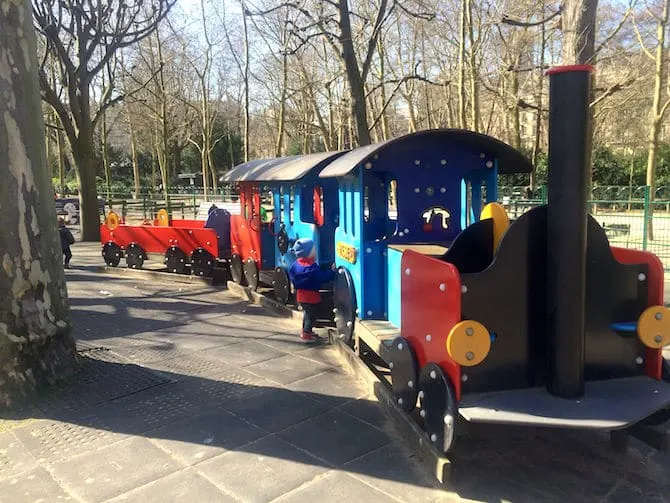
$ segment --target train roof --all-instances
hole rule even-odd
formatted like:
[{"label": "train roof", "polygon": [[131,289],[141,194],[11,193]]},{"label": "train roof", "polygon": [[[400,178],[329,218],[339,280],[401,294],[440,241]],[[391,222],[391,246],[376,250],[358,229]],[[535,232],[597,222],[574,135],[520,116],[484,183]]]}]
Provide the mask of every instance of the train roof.
[{"label": "train roof", "polygon": [[454,129],[433,129],[413,133],[378,143],[357,148],[350,151],[332,162],[318,175],[323,178],[344,176],[371,157],[380,154],[390,146],[405,143],[410,144],[419,138],[434,137],[436,141],[463,144],[473,149],[494,157],[498,160],[498,174],[529,173],[533,172],[533,165],[522,153],[507,144],[487,135],[466,130]]},{"label": "train roof", "polygon": [[221,176],[220,181],[224,182],[247,181],[288,181],[297,180],[303,177],[311,170],[319,166],[344,154],[347,151],[338,151],[336,152],[325,152],[313,154],[289,156],[279,158],[254,160],[235,166],[233,169]]}]

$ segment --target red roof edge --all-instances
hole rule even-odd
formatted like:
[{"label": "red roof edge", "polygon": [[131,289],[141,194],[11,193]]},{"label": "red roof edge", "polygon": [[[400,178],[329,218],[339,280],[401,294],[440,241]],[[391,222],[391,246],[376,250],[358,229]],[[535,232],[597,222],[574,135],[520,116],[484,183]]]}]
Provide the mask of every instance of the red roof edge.
[{"label": "red roof edge", "polygon": [[593,72],[595,68],[591,65],[567,65],[565,66],[559,66],[548,69],[545,73],[547,75],[552,75],[561,73],[576,72]]}]

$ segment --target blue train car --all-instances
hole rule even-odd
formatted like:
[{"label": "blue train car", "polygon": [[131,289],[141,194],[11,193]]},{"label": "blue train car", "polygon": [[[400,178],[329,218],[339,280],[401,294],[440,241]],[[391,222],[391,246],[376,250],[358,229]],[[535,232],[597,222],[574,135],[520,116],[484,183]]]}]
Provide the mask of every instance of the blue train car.
[{"label": "blue train car", "polygon": [[[248,225],[248,219],[241,219],[242,224],[233,228],[231,234],[233,248],[246,249],[257,240],[249,238],[236,227],[258,228],[260,250],[251,250],[242,257],[244,278],[251,289],[256,289],[259,283],[272,285],[277,300],[286,303],[291,296],[291,287],[287,273],[289,267],[296,259],[291,250],[292,245],[298,238],[309,238],[315,241],[318,261],[325,266],[332,264],[335,258],[334,233],[338,223],[339,213],[336,178],[320,179],[318,175],[325,166],[346,152],[326,152],[321,153],[266,160],[257,160],[239,165],[222,177],[222,182],[239,182],[244,201],[252,201],[255,193],[259,202],[256,207],[266,202],[264,209],[267,218],[258,225]],[[233,272],[234,279],[241,278],[243,271]],[[260,219],[260,209],[257,213]]]},{"label": "blue train car", "polygon": [[387,320],[399,328],[401,315],[400,288],[400,260],[404,250],[411,249],[433,256],[441,256],[464,229],[478,220],[484,205],[497,200],[497,175],[502,174],[530,172],[533,168],[520,153],[509,146],[490,137],[469,131],[443,129],[422,131],[380,143],[355,149],[333,161],[318,175],[324,180],[336,178],[339,184],[340,223],[335,232],[336,265],[341,267],[348,287],[337,294],[335,318],[340,332],[347,341],[352,337],[355,319]]}]

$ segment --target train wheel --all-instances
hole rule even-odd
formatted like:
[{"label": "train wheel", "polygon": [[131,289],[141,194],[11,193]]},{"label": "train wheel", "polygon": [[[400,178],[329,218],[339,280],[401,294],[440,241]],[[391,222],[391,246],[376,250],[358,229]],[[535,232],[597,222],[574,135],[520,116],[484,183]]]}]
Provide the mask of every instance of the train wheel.
[{"label": "train wheel", "polygon": [[103,245],[102,250],[102,255],[107,265],[112,267],[116,267],[119,265],[121,258],[121,248],[115,242],[109,241]]},{"label": "train wheel", "polygon": [[248,286],[254,291],[257,289],[259,281],[258,268],[255,261],[251,258],[248,258],[244,264],[244,276]]},{"label": "train wheel", "polygon": [[273,284],[275,299],[283,304],[287,303],[291,295],[291,284],[286,269],[282,267],[278,267],[274,270],[273,279]]},{"label": "train wheel", "polygon": [[418,380],[417,360],[414,353],[407,340],[402,337],[396,337],[389,346],[383,346],[382,355],[388,363],[391,370],[393,392],[399,406],[406,412],[411,412],[416,406],[419,385]]},{"label": "train wheel", "polygon": [[146,255],[143,249],[137,243],[131,243],[127,248],[125,253],[127,266],[134,269],[141,269],[143,265]]},{"label": "train wheel", "polygon": [[191,271],[192,275],[206,277],[211,276],[213,272],[215,259],[210,253],[202,248],[198,248],[191,254]]},{"label": "train wheel", "polygon": [[244,269],[242,260],[240,256],[236,254],[232,254],[230,261],[230,270],[231,276],[234,282],[238,284],[243,284],[244,280]]},{"label": "train wheel", "polygon": [[426,432],[431,442],[444,453],[448,452],[453,444],[455,427],[457,418],[457,405],[455,392],[448,378],[444,373],[440,366],[434,363],[428,363],[421,371],[419,375],[419,397],[421,405],[420,415],[423,419]]},{"label": "train wheel", "polygon": [[168,271],[173,273],[180,274],[184,274],[186,269],[187,257],[185,253],[181,249],[176,246],[170,246],[166,251],[164,262]]},{"label": "train wheel", "polygon": [[348,345],[353,346],[353,341],[354,327],[356,315],[356,295],[352,277],[348,270],[340,268],[334,282],[333,301],[336,325],[339,335]]}]

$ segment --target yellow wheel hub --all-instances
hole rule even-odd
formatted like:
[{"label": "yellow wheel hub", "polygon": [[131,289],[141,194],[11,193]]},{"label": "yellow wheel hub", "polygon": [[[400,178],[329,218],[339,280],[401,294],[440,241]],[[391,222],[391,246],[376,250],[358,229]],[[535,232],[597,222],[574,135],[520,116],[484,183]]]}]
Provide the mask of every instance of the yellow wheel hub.
[{"label": "yellow wheel hub", "polygon": [[118,215],[113,211],[110,211],[107,216],[105,220],[105,223],[109,230],[113,230],[117,228],[119,225],[120,220]]},{"label": "yellow wheel hub", "polygon": [[638,320],[637,327],[638,336],[644,345],[650,348],[659,349],[670,344],[670,309],[662,306],[651,306],[644,311]]},{"label": "yellow wheel hub", "polygon": [[169,215],[166,209],[162,209],[158,211],[157,216],[157,222],[158,226],[169,226]]},{"label": "yellow wheel hub", "polygon": [[490,335],[487,329],[479,322],[470,320],[458,322],[451,330],[446,341],[446,348],[450,357],[461,366],[473,366],[482,362],[486,357],[490,351],[491,343]]}]

